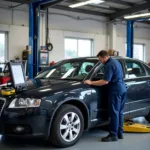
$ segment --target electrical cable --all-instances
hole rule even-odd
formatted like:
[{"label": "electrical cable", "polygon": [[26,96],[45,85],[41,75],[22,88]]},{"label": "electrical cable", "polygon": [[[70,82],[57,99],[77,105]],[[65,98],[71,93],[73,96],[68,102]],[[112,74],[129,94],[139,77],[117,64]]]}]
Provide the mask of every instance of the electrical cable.
[{"label": "electrical cable", "polygon": [[48,9],[47,7],[46,14],[46,46],[48,51],[52,51],[53,49],[53,45],[50,40],[49,33],[49,14]]}]

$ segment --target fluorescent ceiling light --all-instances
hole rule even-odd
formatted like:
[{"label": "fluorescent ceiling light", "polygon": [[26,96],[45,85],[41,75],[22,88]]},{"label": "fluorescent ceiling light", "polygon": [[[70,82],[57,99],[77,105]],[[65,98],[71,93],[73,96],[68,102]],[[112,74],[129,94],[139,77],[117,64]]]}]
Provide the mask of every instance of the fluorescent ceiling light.
[{"label": "fluorescent ceiling light", "polygon": [[81,2],[77,3],[69,6],[69,7],[73,8],[82,6],[90,4],[97,4],[105,2],[104,0],[87,0],[89,1]]},{"label": "fluorescent ceiling light", "polygon": [[150,13],[142,13],[144,14],[140,14],[127,16],[123,17],[126,19],[130,19],[142,17],[150,16]]}]

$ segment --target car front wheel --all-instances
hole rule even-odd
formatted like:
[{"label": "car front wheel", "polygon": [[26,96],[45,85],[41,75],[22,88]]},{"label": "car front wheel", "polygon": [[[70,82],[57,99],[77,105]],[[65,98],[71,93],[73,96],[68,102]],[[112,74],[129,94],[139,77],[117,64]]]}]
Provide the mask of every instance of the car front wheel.
[{"label": "car front wheel", "polygon": [[80,110],[76,107],[72,105],[63,105],[57,112],[52,125],[51,134],[50,139],[52,143],[53,144],[58,147],[63,148],[68,147],[73,145],[79,140],[83,133],[84,127],[84,119],[82,114]]}]

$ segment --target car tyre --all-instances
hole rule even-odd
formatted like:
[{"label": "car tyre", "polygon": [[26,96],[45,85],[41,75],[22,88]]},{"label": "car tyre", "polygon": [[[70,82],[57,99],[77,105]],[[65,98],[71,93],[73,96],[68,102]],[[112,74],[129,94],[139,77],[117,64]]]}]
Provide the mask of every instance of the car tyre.
[{"label": "car tyre", "polygon": [[50,136],[50,140],[52,144],[60,148],[64,148],[69,147],[73,145],[78,142],[83,133],[84,127],[84,119],[82,114],[80,110],[76,107],[72,105],[64,104],[66,105],[61,106],[61,107],[56,114],[53,122],[52,125]]},{"label": "car tyre", "polygon": [[150,121],[150,110],[149,113],[145,118],[149,123]]}]

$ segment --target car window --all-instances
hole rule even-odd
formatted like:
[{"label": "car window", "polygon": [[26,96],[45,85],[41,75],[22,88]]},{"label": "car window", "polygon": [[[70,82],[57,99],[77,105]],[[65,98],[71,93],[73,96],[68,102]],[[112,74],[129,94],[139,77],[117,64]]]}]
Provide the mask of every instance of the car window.
[{"label": "car window", "polygon": [[[100,65],[96,67],[93,75],[92,76],[92,80],[98,80],[103,78],[104,72],[104,64],[100,64]],[[116,59],[121,65],[123,69],[123,65],[121,61],[122,60],[117,59]]]},{"label": "car window", "polygon": [[81,67],[79,72],[80,76],[82,74],[88,74],[94,66],[94,63],[88,62],[84,62]]},{"label": "car window", "polygon": [[105,65],[101,64],[100,65],[96,67],[94,73],[93,72],[91,80],[96,81],[94,80],[99,80],[103,78],[104,70],[104,66]]},{"label": "car window", "polygon": [[150,67],[148,65],[144,64],[142,65],[144,66],[146,70],[148,75],[150,76]]},{"label": "car window", "polygon": [[125,60],[126,74],[126,78],[134,78],[139,77],[146,76],[146,72],[145,72],[144,68],[140,62],[133,60],[127,60],[129,59]]},{"label": "car window", "polygon": [[63,79],[68,79],[79,80],[83,80],[89,73],[96,63],[97,62],[89,61],[83,61],[76,60],[72,61],[64,62],[56,66],[54,66],[38,75],[36,78],[46,78]]}]

